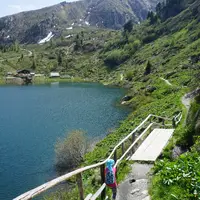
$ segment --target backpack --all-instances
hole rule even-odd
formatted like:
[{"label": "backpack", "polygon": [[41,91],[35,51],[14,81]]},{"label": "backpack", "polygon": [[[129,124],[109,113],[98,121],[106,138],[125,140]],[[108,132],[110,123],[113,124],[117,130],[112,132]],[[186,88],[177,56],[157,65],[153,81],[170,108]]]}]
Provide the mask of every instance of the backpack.
[{"label": "backpack", "polygon": [[115,182],[114,178],[114,174],[113,170],[111,171],[107,169],[106,170],[105,183],[108,184],[113,184]]}]

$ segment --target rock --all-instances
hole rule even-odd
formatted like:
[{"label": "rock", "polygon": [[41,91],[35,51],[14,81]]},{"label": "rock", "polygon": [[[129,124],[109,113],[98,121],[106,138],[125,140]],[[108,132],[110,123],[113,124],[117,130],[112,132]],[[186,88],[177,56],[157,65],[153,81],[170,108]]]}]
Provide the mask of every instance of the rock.
[{"label": "rock", "polygon": [[181,69],[187,69],[191,68],[191,65],[185,64],[183,65],[181,65]]},{"label": "rock", "polygon": [[157,88],[153,86],[147,86],[146,89],[146,91],[151,93],[154,92]]},{"label": "rock", "polygon": [[129,180],[129,182],[130,184],[134,182],[136,182],[136,180],[134,179],[133,179]]},{"label": "rock", "polygon": [[128,103],[126,101],[122,101],[121,104],[122,105],[126,105]]},{"label": "rock", "polygon": [[141,190],[137,188],[133,190],[131,192],[132,195],[140,191]]},{"label": "rock", "polygon": [[132,99],[132,96],[124,96],[122,99],[122,101],[128,101]]},{"label": "rock", "polygon": [[174,159],[178,157],[185,152],[181,147],[177,146],[176,145],[172,151],[172,158]]},{"label": "rock", "polygon": [[150,196],[148,196],[143,199],[141,200],[150,200]]},{"label": "rock", "polygon": [[170,72],[165,75],[166,80],[167,79],[172,76],[177,72],[174,71],[172,72]]},{"label": "rock", "polygon": [[97,48],[94,44],[90,43],[86,43],[88,44],[84,44],[82,47],[83,51],[86,53],[92,52],[97,50]]},{"label": "rock", "polygon": [[148,190],[145,190],[141,192],[143,193],[141,194],[148,195]]},{"label": "rock", "polygon": [[141,81],[143,82],[147,82],[149,79],[149,77],[144,77]]},{"label": "rock", "polygon": [[193,64],[198,63],[200,60],[200,54],[196,54],[198,55],[192,55],[189,59],[189,61]]}]

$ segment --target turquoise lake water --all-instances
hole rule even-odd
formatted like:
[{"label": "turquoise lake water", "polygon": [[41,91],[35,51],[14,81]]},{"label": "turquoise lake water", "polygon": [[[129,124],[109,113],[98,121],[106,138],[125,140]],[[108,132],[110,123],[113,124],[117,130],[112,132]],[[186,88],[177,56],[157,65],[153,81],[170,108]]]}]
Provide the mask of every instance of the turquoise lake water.
[{"label": "turquoise lake water", "polygon": [[115,106],[117,101],[121,98],[124,92],[117,88],[105,87],[99,84],[79,83],[52,83],[52,84],[33,86],[4,86],[0,87],[0,200],[9,200],[56,177],[56,173],[54,167],[54,161],[55,157],[54,150],[54,146],[58,138],[66,136],[66,132],[76,129],[81,129],[87,131],[90,140],[98,140],[102,138],[107,134],[109,129],[117,126],[120,120],[122,120],[128,115],[128,110]]}]

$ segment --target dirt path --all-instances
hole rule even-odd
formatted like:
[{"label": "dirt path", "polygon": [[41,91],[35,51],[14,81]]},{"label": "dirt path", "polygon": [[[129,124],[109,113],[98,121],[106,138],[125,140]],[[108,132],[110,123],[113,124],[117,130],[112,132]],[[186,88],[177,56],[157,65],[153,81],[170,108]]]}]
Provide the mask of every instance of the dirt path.
[{"label": "dirt path", "polygon": [[[19,57],[5,58],[0,60],[0,62],[2,62],[8,60],[13,60],[18,59],[22,56],[17,56]],[[33,53],[32,52],[32,51],[25,49],[20,49],[27,52],[29,54],[25,55],[23,56],[25,57],[31,57]]]},{"label": "dirt path", "polygon": [[132,170],[131,171],[124,181],[119,185],[118,190],[117,200],[149,200],[150,198],[148,194],[148,174],[153,165],[143,164],[135,163],[131,166],[132,168]]},{"label": "dirt path", "polygon": [[164,81],[165,81],[166,84],[172,86],[172,84],[167,80],[163,78],[159,78]]},{"label": "dirt path", "polygon": [[25,49],[21,49],[23,50],[29,53],[27,54],[29,55],[24,55],[27,56],[31,57],[33,53],[32,52],[32,51]]},{"label": "dirt path", "polygon": [[187,114],[190,108],[190,105],[193,98],[194,100],[194,97],[198,95],[199,93],[200,95],[200,88],[198,88],[193,91],[184,95],[181,100],[183,105],[186,107],[187,112]]},{"label": "dirt path", "polygon": [[183,105],[186,107],[187,112],[187,114],[190,108],[191,98],[189,98],[188,99],[187,94],[183,96],[181,100]]},{"label": "dirt path", "polygon": [[[188,113],[190,106],[191,100],[190,95],[191,97],[190,93],[186,94],[181,98],[182,105],[183,104],[186,108]],[[165,79],[160,77],[161,80],[165,81],[166,84],[172,86],[172,85],[169,81]]]}]

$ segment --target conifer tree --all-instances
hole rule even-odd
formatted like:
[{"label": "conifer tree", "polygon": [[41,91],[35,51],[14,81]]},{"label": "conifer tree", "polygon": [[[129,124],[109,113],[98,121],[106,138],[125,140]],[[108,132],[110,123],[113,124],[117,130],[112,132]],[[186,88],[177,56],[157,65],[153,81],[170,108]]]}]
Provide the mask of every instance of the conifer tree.
[{"label": "conifer tree", "polygon": [[152,65],[150,62],[151,61],[148,61],[145,69],[144,75],[147,75],[151,73]]},{"label": "conifer tree", "polygon": [[124,28],[124,32],[127,32],[125,31],[130,32],[131,32],[133,28],[133,24],[132,20],[129,20],[125,25],[124,23],[124,27],[122,28]]}]

